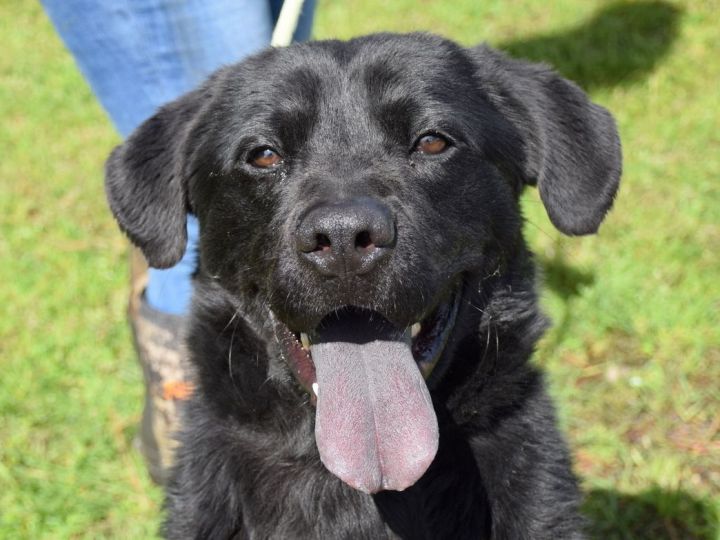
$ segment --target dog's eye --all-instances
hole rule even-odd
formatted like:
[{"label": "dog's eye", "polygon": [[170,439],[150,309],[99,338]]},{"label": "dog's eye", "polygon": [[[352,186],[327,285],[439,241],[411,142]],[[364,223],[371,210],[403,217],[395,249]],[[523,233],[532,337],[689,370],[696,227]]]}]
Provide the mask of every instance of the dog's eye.
[{"label": "dog's eye", "polygon": [[248,158],[248,163],[257,168],[261,168],[263,169],[275,167],[282,162],[282,158],[276,151],[269,147],[265,146],[256,149],[251,152]]},{"label": "dog's eye", "polygon": [[421,153],[433,155],[442,153],[449,147],[450,143],[445,137],[436,133],[428,133],[421,136],[417,141],[415,145],[414,150]]}]

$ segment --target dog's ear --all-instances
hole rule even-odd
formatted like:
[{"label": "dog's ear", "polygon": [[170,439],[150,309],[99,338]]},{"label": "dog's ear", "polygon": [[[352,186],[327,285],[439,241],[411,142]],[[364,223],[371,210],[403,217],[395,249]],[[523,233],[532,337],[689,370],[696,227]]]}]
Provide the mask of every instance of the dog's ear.
[{"label": "dog's ear", "polygon": [[477,67],[478,77],[488,99],[501,115],[511,123],[514,134],[512,138],[522,148],[510,152],[517,162],[507,169],[518,172],[524,184],[537,185],[542,200],[552,222],[562,232],[572,235],[590,234],[596,232],[605,215],[612,205],[621,176],[621,147],[614,120],[607,110],[590,102],[581,89],[545,66],[512,59],[486,46],[480,46],[470,50]]},{"label": "dog's ear", "polygon": [[106,164],[105,187],[110,207],[120,227],[135,245],[141,249],[150,265],[159,268],[165,268],[176,264],[182,257],[187,243],[186,218],[189,209],[187,191],[187,180],[184,176],[184,158],[181,151],[188,132],[201,107],[204,89],[200,88],[159,109],[157,113],[138,127],[123,144],[114,149]]}]

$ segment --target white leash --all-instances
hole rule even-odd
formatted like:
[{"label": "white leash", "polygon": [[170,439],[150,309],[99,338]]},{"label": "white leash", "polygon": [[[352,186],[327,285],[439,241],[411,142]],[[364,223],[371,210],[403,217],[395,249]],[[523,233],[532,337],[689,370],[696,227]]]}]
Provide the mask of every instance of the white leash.
[{"label": "white leash", "polygon": [[276,47],[282,47],[290,45],[297,26],[302,9],[303,4],[303,0],[284,0],[278,19],[271,38],[271,46]]}]

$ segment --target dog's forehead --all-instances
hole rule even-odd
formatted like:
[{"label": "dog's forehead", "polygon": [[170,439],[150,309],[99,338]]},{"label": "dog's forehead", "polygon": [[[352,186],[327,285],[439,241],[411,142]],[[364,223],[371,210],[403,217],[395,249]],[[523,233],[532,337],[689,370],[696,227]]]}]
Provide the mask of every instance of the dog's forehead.
[{"label": "dog's forehead", "polygon": [[417,100],[451,98],[457,91],[458,86],[466,83],[472,69],[461,48],[453,43],[435,36],[414,34],[410,35],[373,35],[345,42],[337,41],[320,41],[267,51],[244,63],[240,69],[243,89],[242,96],[246,103],[257,111],[290,108],[304,109],[322,107],[331,108],[341,101],[345,107],[352,106],[355,100],[379,102],[404,101],[411,97]]}]

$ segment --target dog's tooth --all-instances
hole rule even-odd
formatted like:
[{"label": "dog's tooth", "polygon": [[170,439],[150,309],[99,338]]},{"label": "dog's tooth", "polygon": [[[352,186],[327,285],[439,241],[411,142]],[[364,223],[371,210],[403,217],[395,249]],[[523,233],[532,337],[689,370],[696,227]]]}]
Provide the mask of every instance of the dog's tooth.
[{"label": "dog's tooth", "polygon": [[309,337],[306,333],[301,333],[300,335],[303,348],[307,349],[308,350],[310,349],[311,343]]},{"label": "dog's tooth", "polygon": [[421,329],[421,323],[416,323],[411,326],[411,335],[414,339],[419,333]]},{"label": "dog's tooth", "polygon": [[313,383],[312,384],[312,389],[316,397],[318,396],[319,386],[317,382]]}]

